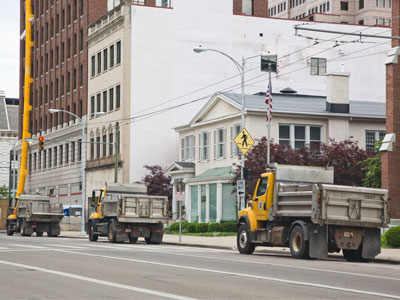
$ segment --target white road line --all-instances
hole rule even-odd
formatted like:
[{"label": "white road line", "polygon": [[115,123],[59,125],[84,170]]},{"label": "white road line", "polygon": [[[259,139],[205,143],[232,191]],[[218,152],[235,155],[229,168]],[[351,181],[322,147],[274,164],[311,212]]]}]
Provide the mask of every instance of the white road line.
[{"label": "white road line", "polygon": [[151,295],[173,299],[182,300],[194,300],[194,298],[186,297],[173,294],[156,291],[122,284],[106,281],[88,277],[78,275],[70,273],[62,272],[48,269],[32,266],[0,260],[0,264],[4,264],[21,268],[34,270],[42,272],[66,277],[79,280],[98,284],[108,286],[132,291]]},{"label": "white road line", "polygon": [[320,284],[311,283],[299,281],[282,279],[248,274],[224,271],[202,268],[186,266],[163,263],[154,262],[150,261],[133,259],[116,257],[110,256],[76,252],[67,250],[56,250],[65,253],[78,254],[88,256],[104,258],[108,259],[126,261],[139,263],[153,265],[183,269],[205,272],[212,273],[234,276],[265,280],[298,285],[318,288],[334,290],[346,292],[384,297],[396,299],[400,299],[400,296],[388,294],[379,293],[368,291],[331,286]]},{"label": "white road line", "polygon": [[17,246],[18,247],[23,247],[37,249],[45,249],[49,247],[37,246],[35,246],[23,244],[8,244],[8,246],[13,247]]},{"label": "white road line", "polygon": [[10,248],[0,247],[0,250],[8,250]]},{"label": "white road line", "polygon": [[47,246],[55,247],[59,248],[57,247],[72,249],[87,249],[87,247],[77,246],[64,245],[58,244],[44,244]]}]

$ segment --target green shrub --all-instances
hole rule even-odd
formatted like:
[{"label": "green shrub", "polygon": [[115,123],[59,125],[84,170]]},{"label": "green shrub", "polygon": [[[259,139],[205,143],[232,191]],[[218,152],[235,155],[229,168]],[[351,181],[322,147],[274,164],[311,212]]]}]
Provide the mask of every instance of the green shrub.
[{"label": "green shrub", "polygon": [[398,227],[393,227],[388,230],[385,234],[386,241],[388,246],[395,247],[400,247],[400,226],[396,226]]},{"label": "green shrub", "polygon": [[203,233],[208,231],[208,223],[198,223],[196,226],[196,233]]},{"label": "green shrub", "polygon": [[196,231],[196,223],[188,223],[187,226],[187,231],[190,233],[195,233]]},{"label": "green shrub", "polygon": [[[183,221],[181,227],[182,231],[185,230],[187,230],[187,227],[189,223],[187,221]],[[179,231],[179,227],[178,225],[178,229]]]},{"label": "green shrub", "polygon": [[223,226],[223,232],[236,232],[236,223],[234,222],[227,222],[222,224]]},{"label": "green shrub", "polygon": [[179,231],[179,222],[176,222],[170,225],[171,232],[172,231],[176,232],[174,231]]},{"label": "green shrub", "polygon": [[171,233],[172,231],[170,227],[166,227],[165,229],[164,227],[164,233]]},{"label": "green shrub", "polygon": [[208,228],[208,232],[221,232],[223,228],[222,229],[222,224],[218,223],[209,223]]}]

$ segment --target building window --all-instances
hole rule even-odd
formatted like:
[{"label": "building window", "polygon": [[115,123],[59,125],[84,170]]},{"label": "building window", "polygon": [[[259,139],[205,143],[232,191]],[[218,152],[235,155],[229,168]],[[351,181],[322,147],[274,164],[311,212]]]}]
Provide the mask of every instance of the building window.
[{"label": "building window", "polygon": [[75,161],[75,142],[72,142],[71,145],[71,162],[74,163]]},{"label": "building window", "polygon": [[242,13],[246,15],[251,15],[249,16],[253,15],[253,0],[243,0],[242,3]]},{"label": "building window", "polygon": [[83,72],[83,65],[80,65],[80,76],[79,74],[80,80],[80,87],[84,86],[83,85],[83,77],[84,79]]},{"label": "building window", "polygon": [[103,140],[102,147],[103,145],[102,149],[103,148],[102,150],[103,154],[102,152],[102,157],[106,157],[107,142],[107,138],[105,133],[103,136]]},{"label": "building window", "polygon": [[97,108],[96,112],[100,112],[101,104],[101,94],[97,94]]},{"label": "building window", "polygon": [[50,147],[49,152],[49,158],[48,167],[51,168],[52,166],[52,150]]},{"label": "building window", "polygon": [[73,86],[73,90],[77,89],[76,88],[77,71],[76,68],[74,68],[73,73],[73,84],[72,82]]},{"label": "building window", "polygon": [[91,77],[94,77],[95,75],[95,58],[94,54],[91,58]]},{"label": "building window", "polygon": [[119,85],[117,86],[116,87],[116,109],[120,108],[120,85]]},{"label": "building window", "polygon": [[80,30],[80,44],[79,48],[81,52],[82,51],[84,46],[84,35],[83,30]]},{"label": "building window", "polygon": [[113,146],[114,148],[113,139],[113,133],[110,133],[109,136],[109,156],[112,156],[113,154]]},{"label": "building window", "polygon": [[104,71],[106,71],[108,67],[108,49],[104,49],[103,52],[103,67]]},{"label": "building window", "polygon": [[69,59],[71,55],[71,41],[69,37],[67,40],[67,59]]},{"label": "building window", "polygon": [[364,20],[359,20],[358,24],[360,25],[364,25]]},{"label": "building window", "polygon": [[69,144],[67,144],[69,143],[65,144],[65,164],[68,164],[69,162]]},{"label": "building window", "polygon": [[110,88],[109,93],[109,110],[112,111],[113,111],[113,107],[114,93],[114,89],[112,88]]},{"label": "building window", "polygon": [[104,91],[103,94],[103,112],[106,113],[107,111],[107,91]]},{"label": "building window", "polygon": [[111,45],[110,48],[110,67],[111,69],[114,65],[114,45]]},{"label": "building window", "polygon": [[374,151],[375,149],[375,142],[383,139],[385,135],[385,132],[383,131],[366,131],[365,140],[365,149],[368,151]]},{"label": "building window", "polygon": [[215,131],[214,132],[214,158],[219,159],[224,158],[225,156],[226,135],[226,129],[220,128]]},{"label": "building window", "polygon": [[311,75],[326,75],[327,66],[327,62],[325,58],[311,58]]},{"label": "building window", "polygon": [[67,75],[67,86],[66,89],[68,94],[70,91],[71,77],[70,72],[68,72]]},{"label": "building window", "polygon": [[231,151],[231,156],[238,156],[240,151],[239,149],[233,141],[233,140],[240,132],[241,128],[240,124],[235,124],[234,126],[230,128],[230,133],[231,139],[230,137]]},{"label": "building window", "polygon": [[359,0],[359,9],[363,9],[364,7],[364,0]]},{"label": "building window", "polygon": [[210,136],[209,132],[203,132],[199,135],[200,145],[199,149],[200,151],[200,160],[202,161],[209,160],[209,136]]},{"label": "building window", "polygon": [[312,151],[320,151],[321,141],[321,126],[297,125],[279,125],[279,144],[289,146],[294,149],[298,150],[306,146],[310,147]]},{"label": "building window", "polygon": [[97,65],[98,63],[97,68],[97,74],[100,74],[101,72],[101,53],[100,51],[97,55]]},{"label": "building window", "polygon": [[349,8],[348,3],[348,1],[341,1],[340,3],[340,7],[342,11],[348,11],[348,6]]},{"label": "building window", "polygon": [[100,136],[97,136],[96,141],[96,158],[99,159],[100,157],[100,145],[101,141],[100,140]]},{"label": "building window", "polygon": [[73,49],[73,55],[76,55],[77,53],[77,42],[78,44],[77,40],[77,36],[78,35],[74,34]]},{"label": "building window", "polygon": [[121,63],[121,41],[118,41],[117,44],[117,59],[116,63],[117,65]]},{"label": "building window", "polygon": [[63,147],[61,144],[59,147],[59,158],[60,156],[59,162],[60,167],[63,163]]},{"label": "building window", "polygon": [[80,0],[80,15],[83,16],[84,12],[84,0]]},{"label": "building window", "polygon": [[90,143],[90,156],[91,160],[94,160],[94,152],[95,142],[94,138],[91,138]]},{"label": "building window", "polygon": [[187,136],[181,139],[181,158],[183,161],[187,161],[194,160],[195,158],[195,136],[193,135],[189,135],[191,136]]},{"label": "building window", "polygon": [[95,111],[95,98],[93,95],[91,98],[91,116],[93,116]]},{"label": "building window", "polygon": [[[47,160],[46,162],[47,156],[47,152],[45,149],[43,152],[43,169],[46,169],[47,167]],[[48,150],[51,151],[51,149]]]}]

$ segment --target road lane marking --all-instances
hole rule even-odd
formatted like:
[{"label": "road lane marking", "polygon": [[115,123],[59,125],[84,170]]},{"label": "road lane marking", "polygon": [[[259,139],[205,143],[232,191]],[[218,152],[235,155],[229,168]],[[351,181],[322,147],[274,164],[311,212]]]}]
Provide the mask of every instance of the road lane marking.
[{"label": "road lane marking", "polygon": [[64,245],[58,244],[45,244],[46,246],[57,247],[57,248],[59,247],[64,248],[81,250],[82,249],[87,249],[87,247],[77,246]]},{"label": "road lane marking", "polygon": [[195,298],[186,297],[168,293],[161,292],[153,290],[146,289],[118,283],[107,281],[97,279],[65,272],[57,271],[44,268],[11,262],[0,260],[0,264],[3,264],[21,268],[33,270],[46,273],[57,275],[79,280],[98,284],[121,289],[152,295],[171,299],[182,300],[195,300]]},{"label": "road lane marking", "polygon": [[0,246],[0,250],[9,250],[9,248],[1,247]]},{"label": "road lane marking", "polygon": [[380,297],[384,297],[396,299],[400,299],[400,296],[360,290],[325,285],[292,280],[281,279],[270,277],[233,272],[216,270],[210,269],[178,265],[163,263],[141,260],[126,258],[116,257],[104,255],[85,253],[78,252],[66,250],[55,250],[65,253],[78,254],[88,256],[97,257],[115,260],[134,262],[139,263],[153,265],[183,269],[212,273],[226,275],[256,279],[267,280],[277,282],[306,286],[340,291],[360,294],[371,295]]},{"label": "road lane marking", "polygon": [[16,246],[19,247],[23,247],[37,249],[45,249],[49,247],[37,246],[30,245],[20,244],[8,244],[8,246],[12,247]]}]

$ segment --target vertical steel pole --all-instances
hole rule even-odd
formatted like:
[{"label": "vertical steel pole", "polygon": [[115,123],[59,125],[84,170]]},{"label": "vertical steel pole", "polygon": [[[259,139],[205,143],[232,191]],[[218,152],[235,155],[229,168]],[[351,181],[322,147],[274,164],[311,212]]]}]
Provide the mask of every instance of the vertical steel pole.
[{"label": "vertical steel pole", "polygon": [[[246,61],[245,57],[242,57],[241,76],[241,98],[242,102],[241,117],[241,129],[243,130],[245,127],[245,86],[244,88],[245,80],[245,69]],[[241,180],[245,179],[244,178],[245,157],[245,156],[242,152],[241,157]],[[241,195],[243,196],[240,196],[240,208],[244,210],[245,195]]]},{"label": "vertical steel pole", "polygon": [[[267,167],[269,167],[270,163],[270,149],[271,127],[271,121],[272,111],[271,113],[268,117],[268,135],[267,152]],[[268,67],[269,73],[269,89],[270,99],[269,98],[270,102],[272,98],[272,93],[271,76],[271,63],[269,63],[269,69]],[[271,105],[270,103],[269,105]]]},{"label": "vertical steel pole", "polygon": [[[12,183],[12,157],[13,157],[10,149],[9,158],[9,193],[8,197],[9,199],[9,208],[11,207],[12,201],[12,196],[11,189],[13,184]],[[9,214],[10,212],[11,211],[6,212]]]},{"label": "vertical steel pole", "polygon": [[116,134],[115,151],[115,157],[114,174],[114,183],[117,183],[118,181],[118,170],[119,152],[120,135],[119,132],[119,125],[117,122],[116,129]]},{"label": "vertical steel pole", "polygon": [[13,199],[15,199],[16,191],[16,170],[15,166],[16,162],[16,142],[14,139],[13,150]]},{"label": "vertical steel pole", "polygon": [[86,132],[85,128],[86,116],[82,116],[81,121],[82,128],[81,155],[81,162],[82,190],[82,203],[81,224],[81,230],[80,235],[86,235],[85,226],[85,219],[86,197],[86,176],[85,172],[86,166]]},{"label": "vertical steel pole", "polygon": [[179,203],[179,242],[181,242],[181,238],[182,228],[181,229],[182,222],[181,207],[181,201],[177,202]]}]

